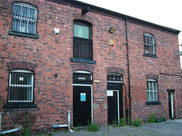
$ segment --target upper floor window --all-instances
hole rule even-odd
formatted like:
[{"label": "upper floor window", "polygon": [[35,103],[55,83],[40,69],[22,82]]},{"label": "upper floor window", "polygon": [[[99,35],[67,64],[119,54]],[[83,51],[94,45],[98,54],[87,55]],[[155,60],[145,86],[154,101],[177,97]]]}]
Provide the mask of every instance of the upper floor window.
[{"label": "upper floor window", "polygon": [[157,81],[152,79],[148,79],[147,82],[147,101],[150,102],[154,102],[158,101],[158,92],[157,85]]},{"label": "upper floor window", "polygon": [[144,54],[155,55],[156,55],[156,46],[155,37],[153,35],[146,33],[144,35]]},{"label": "upper floor window", "polygon": [[34,82],[34,76],[32,72],[31,71],[23,70],[12,70],[11,72],[10,70],[9,81],[9,86],[8,99],[8,103],[33,103],[33,98]]},{"label": "upper floor window", "polygon": [[37,16],[37,8],[33,6],[28,4],[22,3],[16,2],[18,3],[14,3],[13,10],[13,15],[12,30],[13,32],[17,32],[31,34],[36,34],[36,30]]},{"label": "upper floor window", "polygon": [[73,57],[76,58],[91,60],[93,60],[93,50],[92,39],[91,24],[83,21],[74,21],[74,43],[73,48],[74,46],[73,53]]}]

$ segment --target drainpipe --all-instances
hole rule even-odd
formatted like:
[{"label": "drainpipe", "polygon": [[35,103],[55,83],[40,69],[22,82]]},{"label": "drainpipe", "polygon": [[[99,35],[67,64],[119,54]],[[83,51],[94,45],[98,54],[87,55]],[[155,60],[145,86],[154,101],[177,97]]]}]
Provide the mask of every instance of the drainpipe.
[{"label": "drainpipe", "polygon": [[5,131],[1,131],[0,134],[0,135],[12,133],[19,131],[22,129],[22,126],[21,126],[17,127],[17,128]]},{"label": "drainpipe", "polygon": [[71,123],[70,116],[70,111],[68,111],[68,124],[62,124],[58,125],[54,124],[51,126],[54,128],[61,128],[68,127],[68,130],[71,132],[73,132],[73,130],[71,130],[71,125],[70,121]]},{"label": "drainpipe", "polygon": [[0,135],[7,134],[19,131],[22,129],[22,126],[20,126],[16,128],[4,131],[1,131],[2,129],[2,123],[1,125],[2,121],[1,123],[2,119],[2,112],[0,112],[0,131]]},{"label": "drainpipe", "polygon": [[127,63],[128,67],[128,88],[129,92],[128,90],[129,102],[129,110],[130,122],[130,126],[132,123],[131,108],[131,91],[130,76],[130,68],[129,53],[128,38],[128,32],[127,23],[127,19],[128,19],[126,15],[125,20],[126,34],[126,39],[127,53],[127,61],[128,65]]},{"label": "drainpipe", "polygon": [[2,112],[0,112],[0,133],[1,131],[1,124],[2,116]]},{"label": "drainpipe", "polygon": [[125,88],[125,110],[126,120],[128,124],[128,109],[127,98],[127,94],[126,85],[123,81],[123,84]]}]

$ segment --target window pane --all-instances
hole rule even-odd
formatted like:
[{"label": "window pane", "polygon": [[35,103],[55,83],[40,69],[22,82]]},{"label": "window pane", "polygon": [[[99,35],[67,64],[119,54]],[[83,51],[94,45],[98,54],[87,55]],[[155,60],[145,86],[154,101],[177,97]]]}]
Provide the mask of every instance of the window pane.
[{"label": "window pane", "polygon": [[27,32],[27,21],[23,20],[21,22],[21,32],[25,32],[23,33]]},{"label": "window pane", "polygon": [[158,83],[154,82],[154,90],[157,90],[157,84]]},{"label": "window pane", "polygon": [[150,101],[153,101],[153,92],[151,90],[150,95]]},{"label": "window pane", "polygon": [[154,100],[157,101],[157,92],[154,92]]},{"label": "window pane", "polygon": [[14,9],[13,14],[13,15],[20,16],[21,16],[21,6],[16,4],[15,3],[13,11]]},{"label": "window pane", "polygon": [[89,27],[88,26],[84,26],[76,24],[74,24],[74,37],[85,38],[85,39],[89,39]]},{"label": "window pane", "polygon": [[155,54],[155,46],[154,45],[152,46],[145,45],[144,47],[145,53],[151,54]]},{"label": "window pane", "polygon": [[149,90],[149,84],[150,84],[147,80],[147,90]]},{"label": "window pane", "polygon": [[153,90],[153,85],[151,81],[149,81],[149,90]]},{"label": "window pane", "polygon": [[150,94],[148,90],[147,93],[147,101],[150,101]]},{"label": "window pane", "polygon": [[28,9],[27,7],[23,7],[22,5],[22,11],[21,12],[23,17],[27,17],[27,16],[28,11],[27,13]]}]

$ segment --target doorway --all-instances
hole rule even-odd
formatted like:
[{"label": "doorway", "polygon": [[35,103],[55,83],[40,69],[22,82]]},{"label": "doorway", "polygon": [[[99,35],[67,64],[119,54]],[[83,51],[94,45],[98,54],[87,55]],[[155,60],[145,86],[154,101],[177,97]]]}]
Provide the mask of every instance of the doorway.
[{"label": "doorway", "polygon": [[92,105],[93,101],[92,96],[92,75],[90,72],[76,71],[78,72],[74,72],[73,77],[73,126],[78,127],[85,126],[87,126],[90,125],[88,124],[93,122],[93,110]]},{"label": "doorway", "polygon": [[167,90],[168,92],[168,99],[169,113],[169,117],[170,119],[174,119],[174,91],[176,90]]},{"label": "doorway", "polygon": [[123,100],[122,83],[123,83],[122,80],[122,76],[118,74],[113,73],[107,76],[107,95],[108,111],[108,124],[120,124],[120,118],[123,118]]}]

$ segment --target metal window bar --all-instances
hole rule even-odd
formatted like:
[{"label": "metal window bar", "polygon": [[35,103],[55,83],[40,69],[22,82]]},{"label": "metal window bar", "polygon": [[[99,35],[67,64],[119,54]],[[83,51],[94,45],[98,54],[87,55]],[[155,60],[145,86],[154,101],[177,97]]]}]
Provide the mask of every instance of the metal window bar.
[{"label": "metal window bar", "polygon": [[112,74],[107,76],[107,81],[122,81],[122,76],[118,74]]},{"label": "metal window bar", "polygon": [[8,102],[15,102],[13,103],[20,102],[25,102],[23,103],[29,102],[33,102],[33,75],[28,73],[12,73],[14,72],[10,73],[9,84],[9,89]]},{"label": "metal window bar", "polygon": [[13,23],[12,30],[14,31],[28,33],[32,34],[36,34],[36,30],[37,14],[37,9],[34,7],[30,5],[22,3],[16,3],[14,4],[13,13]]}]

